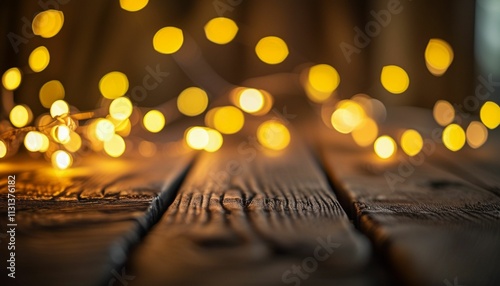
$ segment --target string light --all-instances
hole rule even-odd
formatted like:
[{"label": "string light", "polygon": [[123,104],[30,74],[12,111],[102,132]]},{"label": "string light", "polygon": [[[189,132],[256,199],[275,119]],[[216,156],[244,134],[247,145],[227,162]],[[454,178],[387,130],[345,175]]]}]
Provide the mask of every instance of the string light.
[{"label": "string light", "polygon": [[210,20],[205,26],[204,29],[207,39],[214,43],[222,45],[226,44],[232,41],[236,35],[238,31],[238,27],[234,21],[228,18],[223,17],[219,17]]},{"label": "string light", "polygon": [[188,146],[193,149],[197,150],[201,150],[207,147],[208,144],[210,139],[209,134],[206,129],[206,128],[198,126],[196,126],[188,129],[185,134],[185,139]]},{"label": "string light", "polygon": [[40,36],[44,38],[51,38],[58,34],[62,27],[64,22],[64,15],[62,11],[54,10],[51,9],[38,13],[35,17],[32,22],[32,30],[34,34]]},{"label": "string light", "polygon": [[20,128],[25,126],[32,121],[32,116],[33,116],[31,111],[29,107],[25,105],[16,105],[11,111],[9,117],[11,122],[15,127]]},{"label": "string light", "polygon": [[384,88],[388,91],[394,94],[400,94],[406,91],[409,85],[410,81],[408,75],[404,69],[398,66],[394,65],[389,65],[383,67],[381,74],[381,82]]},{"label": "string light", "polygon": [[243,114],[240,109],[233,106],[226,106],[222,107],[215,108],[209,111],[206,116],[206,121],[207,125],[215,129],[224,134],[232,134],[236,133],[241,130],[244,124],[245,119]]},{"label": "string light", "polygon": [[44,70],[48,65],[50,61],[50,54],[48,50],[45,46],[40,46],[33,50],[30,55],[29,58],[28,62],[31,69],[35,72],[40,72]]},{"label": "string light", "polygon": [[496,103],[491,101],[486,101],[483,105],[480,110],[480,117],[483,124],[490,129],[495,129],[500,123],[500,108]]},{"label": "string light", "polygon": [[97,139],[104,142],[112,139],[114,134],[115,134],[115,128],[113,124],[110,120],[105,119],[101,119],[96,123],[95,130],[95,134]]},{"label": "string light", "polygon": [[65,95],[65,91],[64,87],[60,81],[56,80],[51,80],[43,85],[40,89],[39,94],[39,98],[41,103],[43,107],[48,108],[50,108],[55,101],[64,99]]},{"label": "string light", "polygon": [[464,131],[460,125],[456,124],[451,124],[446,127],[445,128],[443,132],[442,139],[445,146],[450,150],[455,152],[456,151],[460,150],[464,145],[466,141],[466,136]]},{"label": "string light", "polygon": [[310,100],[314,102],[319,103],[323,102],[330,98],[332,94],[337,88],[340,82],[340,77],[336,69],[329,65],[324,64],[320,64],[314,66],[309,69],[307,77],[306,91],[308,96]]},{"label": "string light", "polygon": [[37,152],[42,150],[43,144],[43,134],[39,132],[35,131],[31,131],[26,134],[26,135],[24,139],[24,145],[27,150],[31,152]]},{"label": "string light", "polygon": [[414,156],[416,155],[422,150],[423,146],[423,141],[422,137],[418,131],[411,129],[410,129],[403,132],[400,143],[401,147],[406,154],[410,156]]},{"label": "string light", "polygon": [[208,152],[215,152],[221,148],[223,144],[223,137],[221,133],[216,130],[210,128],[206,128],[208,136],[208,143],[205,145],[204,150]]},{"label": "string light", "polygon": [[146,129],[147,130],[152,133],[157,133],[161,131],[164,128],[165,124],[165,118],[163,114],[160,111],[156,110],[152,110],[148,112],[144,115],[143,121],[143,125]]},{"label": "string light", "polygon": [[22,79],[22,75],[20,70],[18,69],[20,68],[13,67],[4,72],[3,76],[2,77],[2,83],[3,87],[7,90],[14,90],[18,88],[20,84]]},{"label": "string light", "polygon": [[452,63],[454,55],[451,47],[446,41],[439,39],[430,39],[425,51],[425,57],[426,65],[430,73],[436,76],[440,76],[444,74]]},{"label": "string light", "polygon": [[163,54],[172,54],[178,51],[182,46],[184,39],[183,33],[181,29],[174,27],[164,27],[157,31],[153,39],[153,46],[156,51]]},{"label": "string light", "polygon": [[128,119],[131,115],[133,110],[133,106],[132,103],[129,98],[125,97],[121,97],[114,99],[111,103],[109,109],[109,113],[112,118],[121,121]]},{"label": "string light", "polygon": [[279,151],[285,149],[289,145],[291,138],[290,133],[287,127],[278,121],[274,120],[270,120],[263,123],[258,127],[257,132],[257,138],[259,143],[263,146],[267,148],[272,150]]},{"label": "string light", "polygon": [[126,147],[126,144],[124,140],[121,136],[117,134],[113,134],[110,140],[104,142],[104,151],[110,156],[116,158],[120,157],[125,151]]},{"label": "string light", "polygon": [[288,48],[285,42],[281,38],[273,36],[269,36],[261,39],[257,44],[255,48],[255,51],[259,59],[265,63],[273,65],[278,64],[284,61],[287,57],[289,53]]},{"label": "string light", "polygon": [[71,155],[67,152],[63,150],[58,150],[53,153],[51,157],[52,163],[53,166],[58,169],[63,170],[67,169],[68,168],[72,165],[73,161],[73,159]]},{"label": "string light", "polygon": [[204,112],[208,105],[208,97],[207,93],[203,90],[197,87],[189,87],[182,91],[179,95],[177,99],[177,106],[179,111],[183,114],[187,116],[196,116]]},{"label": "string light", "polygon": [[129,87],[129,82],[127,77],[123,72],[113,71],[108,73],[102,77],[99,83],[99,89],[104,98],[110,99],[114,99],[123,96],[127,91]]},{"label": "string light", "polygon": [[58,116],[59,116],[70,113],[69,112],[69,105],[63,100],[57,100],[51,105],[50,110],[50,115],[54,118]]},{"label": "string light", "polygon": [[374,144],[374,150],[377,156],[383,159],[386,159],[392,156],[396,151],[397,147],[395,141],[390,136],[384,135],[376,139],[375,143]]},{"label": "string light", "polygon": [[54,126],[51,131],[52,138],[57,142],[63,144],[68,143],[70,140],[70,134],[71,130],[65,125],[56,125],[58,126]]}]

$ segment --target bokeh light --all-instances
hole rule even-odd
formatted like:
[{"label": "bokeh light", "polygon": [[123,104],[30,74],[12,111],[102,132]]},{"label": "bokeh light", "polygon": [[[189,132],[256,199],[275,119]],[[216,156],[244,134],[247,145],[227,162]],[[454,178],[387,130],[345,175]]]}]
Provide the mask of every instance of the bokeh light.
[{"label": "bokeh light", "polygon": [[113,134],[111,139],[107,141],[104,142],[104,149],[105,153],[112,157],[116,158],[121,156],[125,151],[126,147],[126,144],[124,140],[121,136],[117,134]]},{"label": "bokeh light", "polygon": [[376,123],[372,118],[366,117],[362,122],[362,123],[355,128],[352,132],[351,134],[353,138],[356,143],[357,144],[362,147],[366,147],[370,145],[374,142],[378,135],[378,127]]},{"label": "bokeh light", "polygon": [[41,103],[43,107],[48,108],[52,107],[51,106],[55,101],[64,99],[65,95],[65,91],[64,87],[60,81],[56,80],[51,80],[43,85],[40,89],[39,94],[39,98]]},{"label": "bokeh light", "polygon": [[3,76],[2,77],[2,84],[5,89],[10,90],[14,90],[18,88],[20,84],[22,79],[22,75],[20,70],[18,69],[20,68],[13,67],[4,72]]},{"label": "bokeh light", "polygon": [[9,118],[11,122],[15,127],[20,128],[25,126],[29,123],[30,123],[33,117],[32,113],[29,107],[25,105],[17,105],[10,111]]},{"label": "bokeh light", "polygon": [[133,110],[133,106],[132,103],[129,98],[125,97],[120,97],[115,99],[111,102],[111,103],[109,107],[109,113],[112,118],[118,120],[122,121],[129,118],[131,115]]},{"label": "bokeh light", "polygon": [[70,140],[70,134],[71,130],[65,125],[57,125],[52,128],[51,133],[52,136],[55,141],[62,144],[68,143]]},{"label": "bokeh light", "polygon": [[160,132],[164,127],[165,125],[165,118],[163,114],[160,111],[156,110],[151,110],[145,114],[143,120],[143,125],[149,132],[156,133]]},{"label": "bokeh light", "polygon": [[103,142],[108,141],[112,139],[114,134],[115,134],[115,127],[113,123],[109,120],[105,119],[100,119],[95,126],[95,134],[97,139]]},{"label": "bokeh light", "polygon": [[40,36],[44,38],[50,38],[55,36],[60,31],[63,26],[64,22],[64,15],[62,11],[54,10],[50,10],[42,11],[36,15],[32,22],[32,30],[34,34]]},{"label": "bokeh light", "polygon": [[220,132],[224,134],[233,134],[241,130],[244,124],[244,115],[241,110],[233,106],[225,106],[223,107],[216,108],[213,117],[213,122],[212,126]]},{"label": "bokeh light", "polygon": [[110,99],[114,99],[123,96],[127,91],[129,87],[129,82],[127,77],[123,72],[113,71],[108,73],[102,77],[99,83],[99,89],[104,98]]},{"label": "bokeh light", "polygon": [[419,132],[415,130],[411,129],[404,131],[401,137],[400,145],[403,150],[406,154],[410,156],[414,156],[416,155],[422,150],[423,146],[423,139]]},{"label": "bokeh light", "polygon": [[351,133],[354,129],[360,125],[366,116],[366,114],[360,104],[352,100],[342,100],[337,104],[337,108],[331,116],[331,123],[335,130],[341,133],[346,134]]},{"label": "bokeh light", "polygon": [[472,121],[469,125],[466,130],[466,136],[467,142],[470,147],[474,149],[476,149],[480,147],[487,141],[488,135],[488,129],[480,122],[476,121]]},{"label": "bokeh light", "polygon": [[438,100],[435,104],[433,108],[433,116],[435,120],[439,125],[444,126],[445,126],[451,123],[455,118],[455,111],[453,106],[448,101],[444,100]]},{"label": "bokeh light", "polygon": [[69,168],[72,164],[73,163],[73,159],[71,155],[67,152],[63,150],[58,150],[53,153],[51,157],[52,165],[56,168],[62,170]]},{"label": "bokeh light", "polygon": [[195,126],[188,129],[185,134],[185,139],[188,146],[193,149],[197,150],[201,150],[205,148],[206,148],[209,143],[209,133],[208,133],[206,128],[198,126]]},{"label": "bokeh light", "polygon": [[278,151],[285,149],[289,145],[291,138],[290,133],[287,127],[280,122],[276,120],[270,120],[263,123],[258,127],[257,132],[257,138],[259,143],[263,146],[269,149]]},{"label": "bokeh light", "polygon": [[216,130],[210,128],[206,128],[208,136],[208,142],[204,148],[205,151],[210,152],[215,152],[221,148],[223,144],[223,137],[221,133]]},{"label": "bokeh light", "polygon": [[457,151],[461,149],[464,145],[466,141],[466,136],[464,131],[460,125],[456,124],[451,124],[446,127],[445,128],[443,132],[443,139],[442,137],[443,142],[446,147],[447,148],[452,151]]},{"label": "bokeh light", "polygon": [[218,17],[213,19],[212,19],[205,25],[204,29],[207,39],[214,43],[222,45],[228,43],[232,41],[236,35],[238,31],[238,27],[236,23],[231,19],[223,17]]},{"label": "bokeh light", "polygon": [[183,33],[181,29],[174,27],[165,27],[157,31],[153,39],[153,46],[156,51],[163,54],[171,54],[177,52],[182,46],[184,39]]},{"label": "bokeh light", "polygon": [[255,48],[255,51],[259,59],[265,63],[270,64],[278,64],[282,62],[287,58],[289,51],[286,43],[281,38],[273,36],[269,36],[261,39],[257,44]]},{"label": "bokeh light", "polygon": [[77,132],[71,131],[70,130],[70,134],[68,142],[65,143],[64,146],[68,151],[72,152],[76,152],[81,148],[82,144],[82,140],[80,136]]},{"label": "bokeh light", "polygon": [[383,135],[376,139],[374,143],[374,150],[377,156],[383,159],[386,159],[390,157],[394,154],[395,154],[397,148],[396,143],[393,138],[387,135]]},{"label": "bokeh light", "polygon": [[249,89],[245,89],[239,94],[238,101],[238,106],[244,111],[251,114],[254,113],[261,111],[264,106],[265,100],[264,96],[259,90],[251,88],[247,88]]},{"label": "bokeh light", "polygon": [[323,102],[330,98],[331,94],[336,90],[340,82],[340,77],[336,69],[329,65],[325,64],[320,64],[314,66],[309,69],[307,78],[306,89],[307,94],[310,100],[314,102],[319,103]]},{"label": "bokeh light", "polygon": [[497,103],[490,101],[486,101],[483,105],[480,110],[480,118],[483,124],[490,129],[495,129],[500,123],[500,108]]},{"label": "bokeh light", "polygon": [[143,140],[139,143],[138,147],[138,151],[143,157],[147,157],[148,158],[152,157],[156,154],[157,150],[156,144],[155,143],[144,140]]},{"label": "bokeh light", "polygon": [[54,118],[58,116],[60,116],[64,114],[68,114],[69,112],[69,105],[63,100],[57,100],[51,105],[50,110],[50,115]]},{"label": "bokeh light", "polygon": [[430,39],[425,51],[425,57],[426,65],[430,73],[436,76],[440,76],[444,74],[452,63],[454,55],[453,51],[450,45],[446,41],[439,39]]},{"label": "bokeh light", "polygon": [[43,146],[43,134],[37,131],[31,131],[26,134],[26,135],[24,139],[24,145],[27,150],[31,152],[36,152],[41,151],[41,150]]},{"label": "bokeh light", "polygon": [[125,10],[130,12],[134,12],[138,11],[142,9],[148,4],[149,0],[120,0],[120,7]]},{"label": "bokeh light", "polygon": [[2,140],[0,140],[0,158],[4,158],[7,154],[7,147],[6,143]]},{"label": "bokeh light", "polygon": [[35,72],[40,72],[44,70],[48,65],[50,61],[50,54],[48,50],[45,46],[40,46],[33,50],[29,56],[29,58],[28,62],[31,69]]},{"label": "bokeh light", "polygon": [[396,94],[400,94],[406,91],[409,86],[410,81],[408,75],[404,69],[398,66],[394,65],[390,65],[382,67],[381,78],[381,82],[384,88],[391,93]]},{"label": "bokeh light", "polygon": [[183,114],[187,116],[196,116],[204,112],[207,107],[209,102],[207,93],[203,90],[197,87],[189,87],[182,91],[179,95],[177,99],[177,106],[179,111]]}]

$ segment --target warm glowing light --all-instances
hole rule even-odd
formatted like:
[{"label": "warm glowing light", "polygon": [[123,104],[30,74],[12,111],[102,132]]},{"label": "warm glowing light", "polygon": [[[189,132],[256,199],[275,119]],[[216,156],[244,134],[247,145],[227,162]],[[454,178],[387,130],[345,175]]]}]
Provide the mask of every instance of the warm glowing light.
[{"label": "warm glowing light", "polygon": [[57,100],[61,100],[64,99],[65,95],[65,90],[61,82],[57,80],[51,80],[43,85],[40,90],[39,93],[39,98],[42,105],[46,108],[50,108],[53,103]]},{"label": "warm glowing light", "polygon": [[469,125],[466,131],[466,135],[467,141],[468,144],[471,148],[476,149],[482,146],[486,141],[488,137],[488,129],[480,122],[476,121],[472,121]]},{"label": "warm glowing light", "polygon": [[340,82],[340,77],[338,73],[332,66],[324,64],[320,64],[314,66],[309,69],[308,75],[308,79],[306,89],[308,97],[313,101],[319,103],[323,102],[328,99],[331,95],[337,88]]},{"label": "warm glowing light", "polygon": [[120,0],[120,7],[125,10],[130,12],[134,12],[138,11],[142,9],[147,5],[149,0]]},{"label": "warm glowing light", "polygon": [[50,55],[48,49],[44,46],[40,46],[32,51],[29,57],[29,58],[28,62],[31,69],[35,72],[40,72],[44,70],[48,65],[50,61]]},{"label": "warm glowing light", "polygon": [[69,139],[67,143],[64,144],[64,146],[68,151],[72,152],[76,152],[81,148],[82,144],[82,140],[79,134],[75,132],[71,131],[70,132]]},{"label": "warm glowing light", "polygon": [[64,23],[64,15],[62,11],[54,10],[46,10],[36,15],[32,22],[32,30],[35,35],[38,35],[44,38],[50,38],[55,36],[61,29]]},{"label": "warm glowing light", "polygon": [[208,105],[208,97],[207,93],[203,90],[197,87],[189,87],[180,93],[177,99],[177,107],[181,113],[187,116],[197,116],[205,111]]},{"label": "warm glowing light", "polygon": [[124,139],[119,135],[115,134],[113,134],[111,139],[107,141],[104,142],[104,149],[105,153],[112,157],[116,157],[115,158],[119,157],[125,152],[126,146]]},{"label": "warm glowing light", "polygon": [[21,82],[22,78],[21,72],[18,68],[14,67],[13,67],[4,72],[3,76],[2,77],[2,83],[5,89],[10,90],[14,90],[18,88]]},{"label": "warm glowing light", "polygon": [[401,147],[406,154],[410,156],[414,156],[416,155],[422,150],[423,146],[423,139],[419,132],[415,130],[411,129],[404,131],[404,133],[402,134],[400,143]]},{"label": "warm glowing light", "polygon": [[244,124],[244,115],[241,110],[233,106],[224,106],[212,110],[211,114],[207,113],[207,117],[212,119],[207,121],[210,123],[208,125],[216,129],[220,132],[224,134],[233,134],[241,130]]},{"label": "warm glowing light", "polygon": [[10,112],[9,117],[12,124],[16,127],[20,128],[26,126],[32,119],[32,113],[28,106],[24,105],[16,105]]},{"label": "warm glowing light", "polygon": [[32,152],[36,152],[41,151],[41,150],[43,146],[43,134],[39,132],[35,131],[31,131],[26,134],[26,135],[24,139],[24,145],[28,151]]},{"label": "warm glowing light", "polygon": [[156,110],[150,110],[150,111],[146,113],[143,119],[143,124],[144,126],[149,132],[156,133],[160,132],[164,127],[165,125],[165,118],[163,114],[160,111]]},{"label": "warm glowing light", "polygon": [[205,128],[197,126],[189,128],[185,134],[185,139],[188,146],[193,149],[197,150],[201,150],[207,147],[209,143],[209,138],[210,140],[209,134],[206,128]]},{"label": "warm glowing light", "polygon": [[442,139],[444,144],[449,150],[453,151],[457,151],[461,149],[464,145],[466,141],[466,136],[464,131],[461,126],[460,126],[456,124],[451,124],[446,127],[445,128],[443,132],[443,137]]},{"label": "warm glowing light", "polygon": [[107,141],[111,140],[113,136],[115,133],[115,127],[111,121],[106,119],[100,119],[97,123],[95,127],[95,134],[97,139],[104,142]]},{"label": "warm glowing light", "polygon": [[480,110],[480,117],[483,124],[490,129],[495,129],[500,123],[500,108],[496,103],[491,101],[486,101],[483,105]]},{"label": "warm glowing light", "polygon": [[72,165],[73,159],[71,155],[67,152],[63,150],[59,150],[55,152],[54,152],[51,157],[52,164],[55,168],[63,170],[68,168]]},{"label": "warm glowing light", "polygon": [[53,118],[60,116],[64,114],[68,114],[69,112],[69,105],[63,100],[57,100],[51,105],[50,109],[50,113]]},{"label": "warm glowing light", "polygon": [[157,150],[157,148],[155,144],[151,142],[143,140],[139,143],[138,148],[139,153],[144,157],[152,157],[156,154]]},{"label": "warm glowing light", "polygon": [[0,140],[0,158],[4,158],[6,156],[7,152],[7,146],[4,141]]},{"label": "warm glowing light", "polygon": [[183,33],[181,29],[174,27],[165,27],[161,29],[154,35],[153,42],[154,49],[160,53],[165,54],[171,54],[177,52],[181,47],[184,41]]},{"label": "warm glowing light", "polygon": [[228,18],[223,17],[219,17],[210,20],[205,26],[204,28],[207,39],[214,43],[219,44],[226,44],[232,41],[236,35],[238,31],[238,27],[236,23],[232,20]]},{"label": "warm glowing light", "polygon": [[133,110],[133,106],[132,103],[129,98],[125,97],[121,97],[114,99],[111,103],[109,109],[109,113],[112,118],[118,120],[123,120],[128,119],[131,115]]},{"label": "warm glowing light", "polygon": [[263,146],[269,149],[278,151],[285,149],[289,145],[291,137],[288,128],[284,125],[278,121],[274,120],[270,120],[263,123],[258,127],[257,132],[257,138],[259,143]]},{"label": "warm glowing light", "polygon": [[250,88],[243,90],[240,94],[238,100],[238,106],[244,111],[248,113],[256,113],[260,111],[261,111],[264,106],[265,99],[264,96],[259,90],[251,88]]},{"label": "warm glowing light", "polygon": [[435,104],[433,108],[433,116],[435,120],[439,125],[444,126],[448,125],[449,124],[454,121],[455,115],[455,111],[453,106],[448,101],[444,100],[438,100]]},{"label": "warm glowing light", "polygon": [[351,134],[354,140],[359,146],[366,147],[370,145],[374,142],[378,135],[378,127],[376,123],[372,118],[366,117],[362,122],[362,123],[355,128],[352,132]]},{"label": "warm glowing light", "polygon": [[65,125],[57,125],[52,128],[51,133],[52,136],[56,142],[64,144],[69,142],[70,140],[70,134],[71,130]]},{"label": "warm glowing light", "polygon": [[425,51],[425,57],[426,65],[428,69],[433,75],[438,76],[443,75],[451,64],[453,60],[454,54],[452,49],[450,45],[446,42],[440,39],[431,39],[428,44]]},{"label": "warm glowing light", "polygon": [[99,83],[99,88],[102,95],[106,98],[110,99],[114,99],[124,95],[127,91],[129,87],[129,83],[128,79],[126,75],[122,73],[117,71],[113,71],[108,73],[102,77]]},{"label": "warm glowing light", "polygon": [[50,143],[49,139],[46,135],[42,133],[41,135],[42,139],[42,145],[40,150],[38,151],[41,152],[46,152],[48,149],[50,145]]},{"label": "warm glowing light", "polygon": [[122,121],[112,120],[112,121],[115,126],[115,132],[121,136],[123,137],[127,137],[130,134],[132,126],[130,119],[126,119]]},{"label": "warm glowing light", "polygon": [[383,67],[381,74],[381,82],[384,88],[388,91],[394,94],[398,94],[402,93],[406,91],[409,85],[410,81],[408,75],[404,69],[398,66],[394,65],[389,65]]},{"label": "warm glowing light", "polygon": [[273,36],[268,36],[270,37],[265,37],[260,40],[257,44],[255,48],[256,53],[260,60],[261,60],[265,63],[270,64],[278,64],[284,61],[288,55],[289,52],[286,44],[281,38]]},{"label": "warm glowing light", "polygon": [[221,134],[221,133],[216,130],[208,128],[206,128],[208,135],[208,142],[204,148],[205,151],[211,152],[215,152],[221,148],[223,143],[223,138]]},{"label": "warm glowing light", "polygon": [[375,143],[374,144],[374,150],[377,156],[378,156],[383,159],[386,159],[392,156],[396,151],[397,146],[396,145],[395,141],[390,136],[384,135],[376,139]]},{"label": "warm glowing light", "polygon": [[351,132],[362,123],[366,115],[365,111],[363,109],[360,104],[352,100],[341,100],[337,105],[337,109],[333,113],[331,117],[331,122],[333,127],[340,133],[347,134]]}]

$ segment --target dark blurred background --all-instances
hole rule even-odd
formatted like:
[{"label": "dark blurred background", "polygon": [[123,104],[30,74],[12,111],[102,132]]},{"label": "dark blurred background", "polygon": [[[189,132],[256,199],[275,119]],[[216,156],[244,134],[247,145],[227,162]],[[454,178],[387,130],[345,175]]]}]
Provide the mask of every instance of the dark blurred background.
[{"label": "dark blurred background", "polygon": [[[500,74],[500,1],[494,0],[417,0],[376,0],[370,1],[342,0],[330,1],[268,0],[150,1],[145,8],[137,12],[128,12],[120,8],[119,1],[87,0],[53,0],[25,1],[5,0],[0,3],[1,72],[13,66],[20,67],[24,71],[23,83],[15,92],[15,103],[28,103],[36,114],[45,111],[38,99],[39,88],[47,81],[56,79],[61,81],[66,91],[66,100],[83,111],[97,106],[100,98],[98,83],[103,74],[116,70],[123,72],[129,77],[130,87],[141,85],[148,67],[170,73],[157,88],[148,92],[148,96],[136,104],[143,106],[155,106],[175,97],[186,87],[204,83],[180,65],[173,55],[158,54],[153,48],[152,41],[155,32],[166,25],[182,28],[186,37],[192,38],[198,46],[202,56],[219,76],[229,83],[238,84],[249,78],[279,73],[299,72],[302,65],[309,63],[326,63],[335,67],[342,77],[337,96],[345,99],[361,91],[381,100],[387,105],[412,105],[430,108],[438,98],[460,103],[465,97],[474,94],[478,75],[486,77],[491,73]],[[374,20],[373,13],[388,9],[388,5],[396,5],[401,13],[391,15],[390,22],[358,52],[352,53],[348,60],[340,48],[343,42],[353,45],[356,37],[356,27],[364,31],[367,23]],[[453,46],[454,62],[443,76],[437,77],[430,74],[425,65],[423,53],[430,38],[441,38]],[[254,48],[259,39],[270,35],[280,36],[288,45],[290,54],[283,63],[276,65],[263,64],[255,55]],[[30,23],[35,14],[48,8],[64,11],[64,26],[57,36],[49,39],[33,36]],[[234,19],[240,28],[235,40],[226,45],[216,45],[205,38],[203,27],[211,19],[220,16]],[[383,89],[379,80],[382,67],[389,64],[399,65],[407,71],[410,78],[410,87],[404,94],[393,95]],[[41,45],[46,46],[51,54],[51,62],[45,71],[36,74],[29,71],[28,58],[31,51]],[[202,85],[213,95],[219,90]]]}]

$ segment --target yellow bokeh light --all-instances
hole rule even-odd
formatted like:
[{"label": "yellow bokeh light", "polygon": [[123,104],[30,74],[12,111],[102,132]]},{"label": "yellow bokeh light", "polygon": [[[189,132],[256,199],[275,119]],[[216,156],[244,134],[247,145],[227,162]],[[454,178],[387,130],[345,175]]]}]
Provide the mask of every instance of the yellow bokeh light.
[{"label": "yellow bokeh light", "polygon": [[107,141],[104,142],[104,149],[105,153],[112,157],[116,157],[115,158],[119,157],[124,153],[126,148],[126,144],[124,140],[121,136],[117,134],[113,134],[111,139]]},{"label": "yellow bokeh light", "polygon": [[374,142],[378,135],[378,127],[376,123],[372,118],[366,117],[362,122],[362,123],[355,128],[352,132],[351,134],[354,140],[359,146],[366,147],[370,145]]},{"label": "yellow bokeh light", "polygon": [[482,146],[486,141],[488,137],[488,129],[480,122],[476,121],[472,121],[467,128],[466,132],[466,136],[467,142],[470,147],[474,149],[476,149]]},{"label": "yellow bokeh light", "polygon": [[134,12],[138,11],[142,9],[147,5],[149,0],[120,0],[120,7],[125,10],[130,12]]},{"label": "yellow bokeh light", "polygon": [[20,70],[18,69],[20,68],[13,67],[4,72],[3,76],[2,77],[2,84],[5,89],[10,90],[14,90],[18,88],[20,84],[22,79],[22,75]]},{"label": "yellow bokeh light", "polygon": [[65,91],[64,87],[60,81],[56,80],[51,80],[43,85],[40,90],[39,93],[39,98],[42,105],[46,108],[50,108],[53,103],[57,100],[61,100],[64,99],[65,95]]},{"label": "yellow bokeh light", "polygon": [[428,69],[432,74],[436,76],[440,76],[444,74],[452,63],[454,55],[453,51],[450,45],[446,42],[440,39],[430,39],[425,51],[425,57],[426,65]]},{"label": "yellow bokeh light", "polygon": [[7,146],[5,142],[1,140],[0,141],[0,158],[4,158],[6,156],[7,152]]},{"label": "yellow bokeh light", "polygon": [[123,96],[127,91],[129,87],[129,82],[127,77],[124,73],[116,71],[108,73],[102,77],[99,83],[99,89],[104,98],[113,99]]},{"label": "yellow bokeh light", "polygon": [[210,20],[205,26],[204,28],[207,39],[214,43],[219,44],[226,44],[232,41],[236,35],[238,31],[238,27],[236,23],[231,19],[223,17],[219,17]]},{"label": "yellow bokeh light", "polygon": [[130,119],[126,119],[122,121],[112,120],[111,120],[115,126],[115,132],[121,136],[123,137],[127,137],[130,134],[132,126]]},{"label": "yellow bokeh light", "polygon": [[284,61],[287,57],[289,53],[288,48],[285,42],[281,38],[273,36],[269,36],[261,39],[257,44],[255,48],[255,51],[259,59],[268,64],[278,64]]},{"label": "yellow bokeh light", "polygon": [[28,151],[33,152],[37,152],[42,150],[43,144],[43,134],[39,132],[35,131],[31,131],[26,134],[26,135],[24,139],[24,145]]},{"label": "yellow bokeh light", "polygon": [[385,135],[383,135],[376,139],[374,143],[374,150],[377,156],[378,156],[383,159],[386,159],[390,157],[395,153],[397,148],[396,143],[392,137]]},{"label": "yellow bokeh light", "polygon": [[156,133],[160,132],[164,127],[165,125],[165,118],[163,114],[160,111],[156,110],[151,110],[145,114],[143,120],[143,124],[144,126],[149,132]]},{"label": "yellow bokeh light", "polygon": [[54,152],[51,157],[52,165],[56,168],[62,170],[69,168],[72,164],[73,163],[73,159],[71,155],[67,152],[63,150],[59,150],[55,152]]},{"label": "yellow bokeh light", "polygon": [[401,147],[406,154],[410,156],[414,156],[416,155],[422,150],[423,146],[423,139],[419,132],[415,130],[411,129],[410,129],[403,132],[400,143]]},{"label": "yellow bokeh light", "polygon": [[220,132],[216,130],[208,128],[206,128],[208,135],[208,142],[204,148],[205,151],[211,152],[215,152],[221,148],[223,143],[223,137]]},{"label": "yellow bokeh light", "polygon": [[25,105],[17,105],[10,111],[9,118],[11,122],[15,127],[20,128],[25,126],[29,123],[31,122],[33,116],[31,111],[29,107]]},{"label": "yellow bokeh light", "polygon": [[71,130],[65,125],[56,125],[58,126],[54,126],[51,131],[52,138],[57,142],[63,144],[68,143],[70,140],[70,134]]},{"label": "yellow bokeh light", "polygon": [[209,126],[215,128],[220,132],[224,134],[233,134],[241,130],[244,124],[244,116],[243,112],[239,109],[233,106],[225,106],[213,109],[209,115],[207,112],[207,118],[211,118],[211,120],[208,120]]},{"label": "yellow bokeh light", "polygon": [[53,118],[56,118],[54,117],[59,116],[70,113],[69,112],[69,105],[63,100],[57,100],[51,105],[50,109],[50,113]]},{"label": "yellow bokeh light", "polygon": [[464,131],[460,125],[456,124],[451,124],[446,127],[445,128],[443,132],[443,139],[442,137],[443,142],[446,147],[447,148],[452,151],[457,151],[461,149],[464,145],[466,141],[466,136]]},{"label": "yellow bokeh light", "polygon": [[181,113],[187,116],[196,116],[204,112],[208,105],[208,97],[207,93],[203,90],[197,87],[189,87],[182,91],[179,95],[177,99],[177,107]]},{"label": "yellow bokeh light", "polygon": [[143,140],[139,143],[138,148],[138,150],[140,154],[144,157],[152,157],[156,154],[157,150],[156,144],[153,143],[148,141]]},{"label": "yellow bokeh light", "polygon": [[340,133],[347,134],[351,132],[362,123],[366,116],[365,112],[360,104],[352,100],[341,100],[337,105],[337,109],[333,113],[331,117],[331,123],[334,128]]},{"label": "yellow bokeh light", "polygon": [[68,142],[64,143],[64,147],[69,151],[72,152],[76,152],[81,148],[82,144],[82,140],[79,134],[75,132],[71,131],[70,130],[69,138]]},{"label": "yellow bokeh light", "polygon": [[244,111],[248,113],[257,113],[263,109],[265,101],[265,97],[264,96],[259,90],[251,88],[249,88],[244,90],[239,94],[238,102],[238,106]]},{"label": "yellow bokeh light", "polygon": [[188,129],[185,134],[185,139],[188,146],[193,149],[197,150],[201,150],[207,147],[209,143],[209,138],[210,140],[209,134],[206,128],[198,126],[195,126]]},{"label": "yellow bokeh light", "polygon": [[133,110],[133,106],[132,103],[129,98],[125,97],[121,97],[114,99],[111,103],[109,109],[109,113],[112,118],[118,120],[123,120],[128,119],[131,115]]},{"label": "yellow bokeh light", "polygon": [[95,126],[95,134],[97,139],[104,142],[107,141],[111,140],[113,136],[115,133],[115,127],[113,123],[109,120],[105,119],[99,119]]},{"label": "yellow bokeh light", "polygon": [[269,149],[278,151],[285,149],[289,145],[291,138],[290,133],[287,127],[278,121],[274,120],[270,120],[263,123],[258,127],[257,132],[257,139],[260,144],[265,147]]},{"label": "yellow bokeh light", "polygon": [[54,10],[46,10],[36,15],[32,22],[32,30],[35,35],[38,35],[44,38],[50,38],[55,36],[61,29],[64,23],[64,15],[62,11]]},{"label": "yellow bokeh light", "polygon": [[402,93],[406,91],[409,85],[410,81],[408,75],[404,69],[398,66],[394,65],[389,65],[382,68],[381,77],[381,82],[384,88],[388,91],[394,94],[398,94]]},{"label": "yellow bokeh light", "polygon": [[448,101],[444,100],[438,100],[435,104],[433,108],[433,116],[435,120],[439,125],[444,126],[448,125],[449,124],[454,121],[455,115],[455,111],[453,106]]},{"label": "yellow bokeh light", "polygon": [[30,68],[35,72],[40,72],[44,70],[48,65],[50,61],[50,54],[48,50],[45,46],[40,46],[33,50],[30,55],[28,60]]},{"label": "yellow bokeh light", "polygon": [[500,108],[497,103],[490,101],[486,101],[483,105],[480,110],[480,118],[483,124],[490,129],[495,129],[500,123]]},{"label": "yellow bokeh light", "polygon": [[320,64],[314,66],[310,68],[308,74],[308,78],[306,86],[306,90],[309,98],[314,102],[321,103],[328,99],[331,95],[337,88],[340,82],[340,77],[336,69],[329,65],[324,64]]},{"label": "yellow bokeh light", "polygon": [[174,27],[165,27],[157,31],[153,39],[153,46],[156,51],[163,54],[171,54],[177,52],[182,46],[184,39],[183,33],[181,29]]}]

